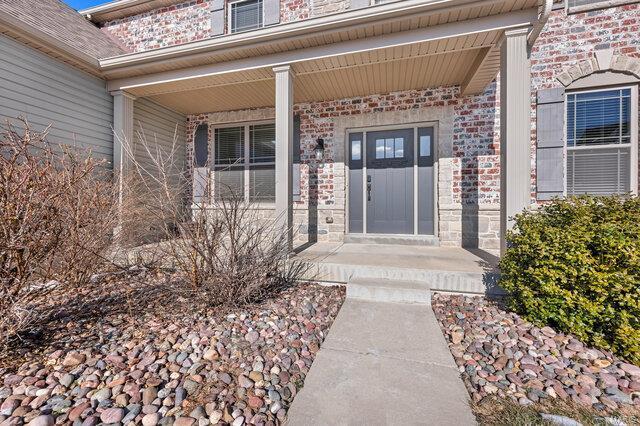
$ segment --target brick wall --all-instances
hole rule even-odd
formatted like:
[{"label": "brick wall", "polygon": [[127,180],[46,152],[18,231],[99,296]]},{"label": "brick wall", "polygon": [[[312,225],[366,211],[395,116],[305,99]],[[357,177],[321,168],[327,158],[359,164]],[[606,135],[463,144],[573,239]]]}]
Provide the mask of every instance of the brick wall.
[{"label": "brick wall", "polygon": [[[211,23],[210,0],[193,0],[166,7],[160,8],[144,13],[103,23],[103,29],[118,38],[132,53],[187,43],[211,37]],[[350,0],[281,0],[281,23],[292,22],[343,11],[350,7]]]},{"label": "brick wall", "polygon": [[210,0],[193,0],[167,7],[157,9],[144,13],[104,23],[103,29],[116,37],[132,52],[138,52],[191,42],[204,39],[210,37],[211,31]]}]

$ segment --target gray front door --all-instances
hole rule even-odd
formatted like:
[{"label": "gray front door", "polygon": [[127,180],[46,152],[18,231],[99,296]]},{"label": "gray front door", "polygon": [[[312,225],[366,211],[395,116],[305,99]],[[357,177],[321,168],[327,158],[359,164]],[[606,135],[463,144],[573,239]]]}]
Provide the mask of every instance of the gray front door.
[{"label": "gray front door", "polygon": [[366,185],[367,233],[396,234],[414,234],[414,129],[409,129],[367,132],[366,149],[366,164],[367,170]]}]

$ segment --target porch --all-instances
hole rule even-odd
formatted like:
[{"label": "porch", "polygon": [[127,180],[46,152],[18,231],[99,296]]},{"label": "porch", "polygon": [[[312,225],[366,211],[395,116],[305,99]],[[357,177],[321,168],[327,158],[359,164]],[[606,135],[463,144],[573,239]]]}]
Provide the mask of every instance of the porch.
[{"label": "porch", "polygon": [[[295,259],[308,263],[310,267],[306,273],[308,279],[321,282],[347,284],[348,288],[366,285],[387,288],[391,291],[412,291],[419,300],[422,296],[429,297],[430,292],[437,291],[482,294],[499,294],[500,290],[497,286],[497,257],[481,250],[452,247],[423,246],[395,244],[335,243],[319,243],[297,247]],[[364,291],[368,289],[356,289]]]},{"label": "porch", "polygon": [[[295,234],[301,231],[305,240],[341,243],[352,236],[388,233],[432,239],[442,248],[411,248],[425,253],[412,264],[408,257],[379,255],[392,272],[391,259],[419,275],[428,268],[436,272],[447,256],[457,276],[476,274],[474,280],[486,272],[477,266],[482,262],[458,247],[469,245],[497,252],[511,216],[530,206],[531,187],[530,126],[530,68],[528,51],[544,18],[538,0],[472,1],[448,0],[441,2],[406,0],[237,34],[102,61],[114,99],[114,129],[122,140],[134,140],[136,105],[149,102],[184,116],[187,169],[194,178],[194,203],[208,203],[215,197],[218,130],[231,127],[237,132],[238,155],[230,160],[241,161],[240,186],[248,201],[253,201],[256,170],[272,182],[272,195],[258,206],[287,233],[293,247]],[[499,193],[481,206],[479,193],[462,200],[453,187],[454,175],[461,175],[459,156],[453,145],[466,143],[457,126],[459,104],[479,101],[500,71],[500,84],[487,95],[498,108],[488,120],[500,125],[500,149],[491,149],[499,159]],[[252,163],[252,133],[258,125],[273,122],[273,151],[267,163]],[[318,250],[335,264],[357,264],[358,251],[349,243],[336,248],[316,246],[302,255]],[[420,104],[403,105],[402,94],[393,109],[377,105],[393,94],[412,92]],[[487,291],[481,279],[474,284],[446,284],[452,291]],[[126,168],[126,158],[116,142],[114,160],[116,167]],[[483,247],[479,234],[496,234],[495,241]],[[368,99],[374,99],[356,111],[347,106]],[[373,227],[375,212],[384,210],[386,216]],[[443,94],[429,98],[424,91],[431,89]],[[476,165],[484,161],[470,148]],[[381,178],[366,170],[383,169]],[[396,179],[385,188],[376,182]],[[394,206],[403,205],[399,221]],[[347,272],[336,272],[336,278],[345,279]],[[316,156],[321,141],[325,152]],[[391,195],[405,193],[400,201]],[[404,174],[398,178],[396,171],[401,167]],[[385,209],[375,204],[382,198]]]}]

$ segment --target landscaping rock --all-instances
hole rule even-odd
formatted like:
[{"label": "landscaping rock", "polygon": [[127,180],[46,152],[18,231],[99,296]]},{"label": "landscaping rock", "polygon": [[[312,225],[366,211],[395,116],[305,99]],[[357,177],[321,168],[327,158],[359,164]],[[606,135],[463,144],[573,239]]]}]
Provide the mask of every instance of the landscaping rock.
[{"label": "landscaping rock", "polygon": [[11,373],[0,371],[0,423],[11,425],[26,423],[38,426],[57,424],[92,426],[99,424],[191,425],[224,422],[230,424],[281,424],[297,391],[296,386],[303,382],[319,348],[344,299],[344,288],[302,284],[284,291],[275,298],[244,309],[212,308],[206,311],[182,309],[159,315],[152,310],[147,314],[133,318],[121,313],[103,317],[97,326],[88,327],[80,322],[65,323],[65,330],[74,330],[65,339],[65,350],[41,348],[37,353],[23,355],[24,362]]},{"label": "landscaping rock", "polygon": [[559,333],[549,327],[538,328],[484,298],[453,295],[434,294],[432,306],[466,386],[473,400],[477,402],[490,395],[511,399],[525,405],[557,399],[561,399],[589,406],[598,410],[615,411],[623,407],[640,404],[640,394],[634,391],[640,372],[639,367],[622,361],[606,351],[590,348],[573,336]]}]

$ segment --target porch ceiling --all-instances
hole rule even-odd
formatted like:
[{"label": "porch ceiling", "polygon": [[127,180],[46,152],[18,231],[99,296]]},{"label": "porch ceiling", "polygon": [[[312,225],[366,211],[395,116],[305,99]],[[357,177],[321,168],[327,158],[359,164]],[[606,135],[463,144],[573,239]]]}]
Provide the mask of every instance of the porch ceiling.
[{"label": "porch ceiling", "polygon": [[[343,66],[314,68],[299,64],[292,67],[296,76],[294,80],[294,101],[298,103],[338,99],[405,90],[426,88],[459,84],[463,81],[477,57],[483,54],[483,49],[470,49],[462,51],[394,59],[349,65],[355,58],[343,58]],[[168,93],[157,93],[153,87],[140,90],[136,89],[131,91],[134,95],[148,97],[172,109],[187,114],[273,106],[275,102],[275,85],[272,69],[263,68],[243,75],[227,75],[198,83],[199,88],[188,88],[189,84],[178,84]]]}]

